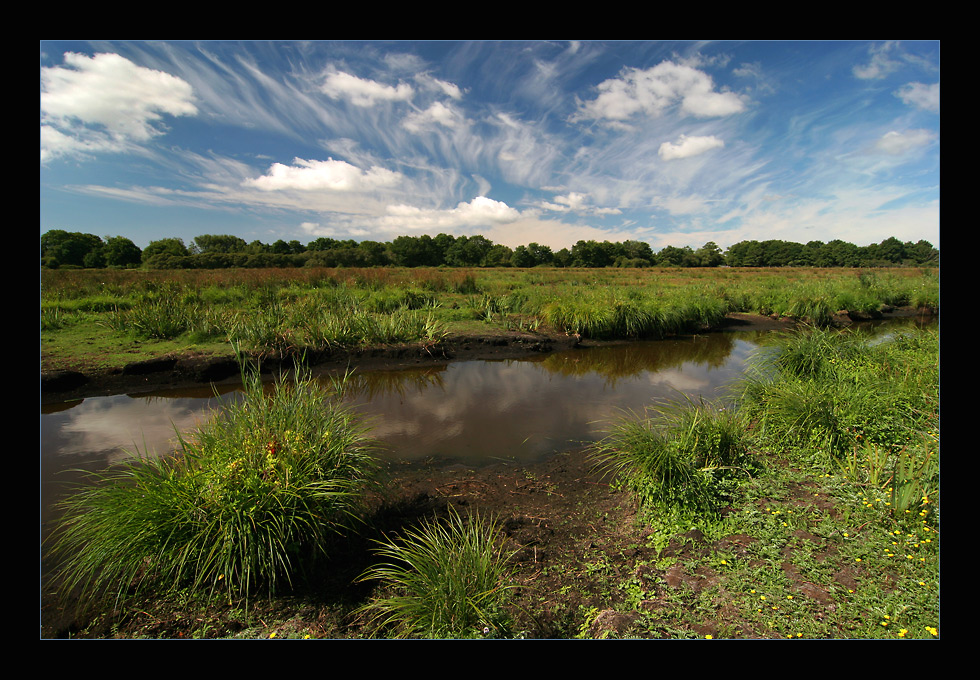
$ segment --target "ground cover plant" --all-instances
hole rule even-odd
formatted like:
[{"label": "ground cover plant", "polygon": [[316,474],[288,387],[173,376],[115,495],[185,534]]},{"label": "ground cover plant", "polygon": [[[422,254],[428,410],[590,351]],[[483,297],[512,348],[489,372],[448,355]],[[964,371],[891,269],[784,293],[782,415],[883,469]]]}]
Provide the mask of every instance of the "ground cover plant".
[{"label": "ground cover plant", "polygon": [[66,591],[80,592],[84,599],[110,596],[117,604],[140,591],[163,592],[176,587],[207,594],[218,593],[229,599],[274,593],[291,584],[321,555],[329,537],[354,525],[376,468],[372,447],[359,420],[313,380],[302,375],[277,381],[268,395],[258,375],[246,375],[244,397],[228,404],[195,432],[181,436],[179,455],[172,458],[136,458],[98,476],[64,501],[64,518],[53,545],[61,563],[57,577]]}]

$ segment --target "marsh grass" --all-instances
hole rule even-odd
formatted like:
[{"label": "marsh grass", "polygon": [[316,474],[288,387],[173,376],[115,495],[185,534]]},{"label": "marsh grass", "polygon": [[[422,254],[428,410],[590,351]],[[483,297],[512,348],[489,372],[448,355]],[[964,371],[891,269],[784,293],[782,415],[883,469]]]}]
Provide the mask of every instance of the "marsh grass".
[{"label": "marsh grass", "polygon": [[643,505],[680,514],[711,515],[729,501],[738,479],[750,476],[757,464],[748,454],[746,424],[737,411],[688,400],[664,403],[651,408],[641,417],[630,413],[612,427],[608,435],[593,446],[591,454],[597,465],[637,495]]},{"label": "marsh grass", "polygon": [[465,638],[498,637],[508,632],[509,618],[503,608],[509,592],[515,587],[510,581],[509,556],[503,551],[501,531],[495,521],[484,519],[477,512],[464,519],[452,505],[446,520],[431,519],[405,532],[401,537],[379,541],[375,552],[384,562],[369,569],[360,577],[360,581],[378,581],[380,592],[359,611],[368,621],[368,626],[382,636],[434,638]]},{"label": "marsh grass", "polygon": [[918,440],[921,433],[934,427],[928,414],[935,413],[938,400],[938,334],[927,331],[904,333],[873,343],[864,336],[834,330],[805,328],[781,337],[755,357],[743,385],[742,403],[748,416],[758,422],[757,431],[772,444],[822,452],[839,461],[851,455],[855,446],[876,445],[899,449]]},{"label": "marsh grass", "polygon": [[268,396],[258,375],[248,375],[243,398],[228,403],[194,433],[180,437],[180,455],[171,458],[135,459],[95,477],[63,502],[64,519],[54,538],[55,553],[62,563],[57,575],[65,592],[76,591],[85,602],[109,595],[118,603],[137,592],[185,587],[204,594],[224,593],[228,598],[251,595],[261,590],[274,593],[289,585],[324,552],[328,536],[350,527],[359,517],[363,496],[371,484],[376,465],[372,446],[357,418],[310,378],[302,375],[277,381]]}]

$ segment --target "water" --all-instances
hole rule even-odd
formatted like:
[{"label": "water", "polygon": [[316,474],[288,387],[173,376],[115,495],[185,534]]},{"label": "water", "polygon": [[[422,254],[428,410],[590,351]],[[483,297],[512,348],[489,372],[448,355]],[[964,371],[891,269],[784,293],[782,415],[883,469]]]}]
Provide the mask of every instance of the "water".
[{"label": "water", "polygon": [[[479,466],[502,459],[527,463],[601,439],[610,422],[628,411],[641,412],[655,400],[698,398],[720,403],[726,400],[730,386],[743,375],[747,361],[763,335],[733,331],[673,340],[631,343],[597,348],[573,350],[519,360],[459,362],[415,369],[354,373],[348,401],[367,418],[388,459],[403,464]],[[101,470],[130,455],[164,455],[175,449],[176,431],[189,431],[221,404],[209,388],[146,395],[101,397],[43,409],[41,419],[41,475],[42,527],[51,519],[50,505],[59,498],[67,482],[78,481],[78,470]],[[220,399],[234,398],[234,391]]]}]

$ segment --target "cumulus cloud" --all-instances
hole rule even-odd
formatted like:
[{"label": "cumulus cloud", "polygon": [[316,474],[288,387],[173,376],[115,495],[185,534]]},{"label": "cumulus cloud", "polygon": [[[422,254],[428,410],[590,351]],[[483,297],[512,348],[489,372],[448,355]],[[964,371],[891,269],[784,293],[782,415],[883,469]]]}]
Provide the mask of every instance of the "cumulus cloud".
[{"label": "cumulus cloud", "polygon": [[277,162],[270,167],[268,173],[258,178],[245,180],[244,184],[265,191],[297,190],[302,191],[333,191],[340,192],[365,191],[394,186],[401,182],[402,174],[375,166],[365,171],[348,163],[330,158],[324,161],[295,158],[291,167]]},{"label": "cumulus cloud", "polygon": [[64,54],[64,66],[44,67],[41,72],[42,159],[63,155],[95,151],[121,151],[164,133],[159,123],[164,115],[177,116],[193,115],[197,113],[191,86],[183,80],[164,72],[139,66],[117,54],[105,53],[88,56],[71,52]]},{"label": "cumulus cloud", "polygon": [[328,96],[335,99],[344,99],[359,107],[370,107],[381,101],[409,101],[414,94],[413,88],[408,84],[400,83],[396,86],[387,85],[370,79],[363,79],[348,73],[337,71],[328,73],[321,87],[321,91]]},{"label": "cumulus cloud", "polygon": [[940,88],[939,83],[928,85],[917,82],[906,84],[894,94],[899,97],[908,105],[931,112],[938,112],[940,105]]},{"label": "cumulus cloud", "polygon": [[914,149],[930,144],[936,137],[935,133],[924,129],[916,129],[902,132],[891,131],[882,136],[875,144],[874,149],[879,152],[890,155],[902,155]]},{"label": "cumulus cloud", "polygon": [[608,121],[614,124],[622,124],[635,115],[660,116],[670,107],[677,106],[685,113],[698,117],[718,117],[731,115],[745,110],[744,101],[736,93],[716,91],[713,81],[709,75],[688,65],[666,61],[645,71],[633,68],[625,69],[619,77],[601,82],[598,87],[599,93],[596,99],[584,103],[574,119],[590,119]]},{"label": "cumulus cloud", "polygon": [[520,218],[520,212],[504,203],[480,195],[469,202],[461,202],[454,208],[445,210],[420,208],[402,204],[389,206],[386,215],[378,219],[379,226],[391,231],[400,231],[404,230],[431,233],[461,229],[483,228],[514,221]]},{"label": "cumulus cloud", "polygon": [[686,158],[702,154],[712,149],[724,147],[724,141],[714,136],[691,136],[681,135],[676,143],[666,142],[662,143],[658,152],[661,159],[666,161]]},{"label": "cumulus cloud", "polygon": [[537,204],[538,208],[554,212],[572,212],[599,215],[617,215],[622,213],[618,208],[602,208],[591,205],[588,194],[573,191],[563,195],[556,195],[552,201],[543,201]]}]

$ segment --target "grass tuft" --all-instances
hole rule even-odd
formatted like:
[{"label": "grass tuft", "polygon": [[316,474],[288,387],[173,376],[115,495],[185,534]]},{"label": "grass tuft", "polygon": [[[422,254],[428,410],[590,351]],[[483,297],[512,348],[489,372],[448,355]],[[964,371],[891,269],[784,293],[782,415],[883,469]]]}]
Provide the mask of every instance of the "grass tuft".
[{"label": "grass tuft", "polygon": [[502,552],[500,532],[496,522],[483,520],[477,513],[464,520],[452,506],[448,519],[426,521],[418,528],[407,531],[402,538],[378,542],[377,555],[388,561],[371,568],[361,576],[361,581],[380,581],[382,592],[360,610],[367,616],[371,626],[381,634],[401,638],[465,638],[500,637],[508,628],[508,618],[503,608],[507,594],[513,587],[509,582],[508,556]]},{"label": "grass tuft", "polygon": [[361,501],[376,468],[372,447],[357,419],[336,399],[328,399],[318,384],[306,375],[278,381],[268,396],[258,375],[247,376],[243,399],[229,403],[195,433],[181,439],[182,455],[169,459],[135,459],[100,475],[63,502],[64,519],[55,539],[55,552],[61,559],[59,575],[65,589],[81,591],[83,600],[110,594],[119,602],[135,592],[182,587],[208,593],[223,591],[230,596],[247,596],[263,588],[270,593],[291,582],[309,562],[324,551],[327,536],[348,527],[358,515]]}]

